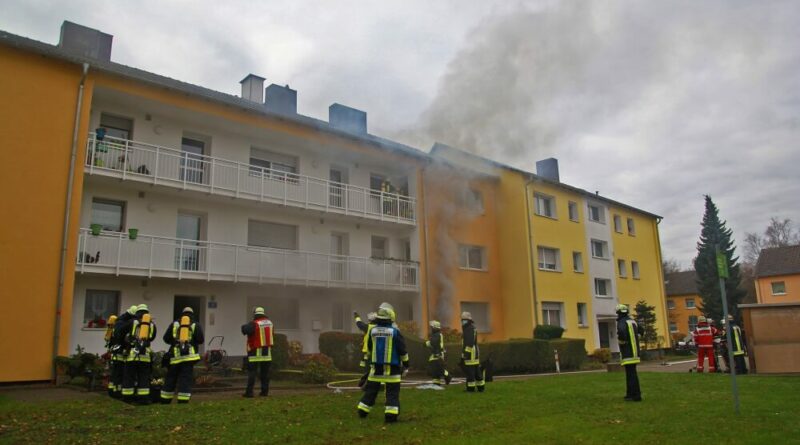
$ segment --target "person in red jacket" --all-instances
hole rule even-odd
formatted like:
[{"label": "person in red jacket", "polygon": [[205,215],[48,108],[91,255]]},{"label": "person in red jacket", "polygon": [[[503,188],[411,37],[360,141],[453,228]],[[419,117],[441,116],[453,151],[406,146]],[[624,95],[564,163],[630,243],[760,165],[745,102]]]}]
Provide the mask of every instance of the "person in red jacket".
[{"label": "person in red jacket", "polygon": [[708,357],[709,365],[709,372],[716,372],[716,366],[714,356],[714,339],[718,334],[717,329],[710,325],[705,316],[700,316],[696,328],[692,333],[697,349],[698,358],[697,367],[697,372],[702,374],[704,367],[705,357]]},{"label": "person in red jacket", "polygon": [[256,375],[259,374],[261,385],[260,396],[264,397],[268,396],[269,388],[269,370],[272,359],[271,355],[273,343],[273,323],[267,318],[263,307],[256,307],[253,312],[254,316],[253,320],[247,323],[241,327],[241,333],[247,336],[247,358],[248,378],[246,391],[242,396],[252,398]]}]

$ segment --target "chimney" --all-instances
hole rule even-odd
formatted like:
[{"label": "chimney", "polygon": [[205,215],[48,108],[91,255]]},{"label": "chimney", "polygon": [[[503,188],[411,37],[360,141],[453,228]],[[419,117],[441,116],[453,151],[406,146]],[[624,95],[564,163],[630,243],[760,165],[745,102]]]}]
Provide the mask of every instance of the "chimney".
[{"label": "chimney", "polygon": [[330,125],[339,129],[354,133],[367,134],[367,113],[363,111],[336,103],[329,106],[329,121]]},{"label": "chimney", "polygon": [[558,162],[556,158],[548,158],[543,160],[536,162],[536,174],[539,176],[552,181],[560,182],[559,173]]},{"label": "chimney", "polygon": [[267,110],[282,114],[291,115],[297,114],[297,91],[292,89],[288,85],[284,86],[272,84],[265,89],[265,106]]},{"label": "chimney", "polygon": [[242,86],[242,92],[241,97],[246,100],[261,104],[263,101],[264,82],[265,78],[255,75],[251,73],[239,82]]},{"label": "chimney", "polygon": [[61,28],[61,32],[58,47],[76,55],[89,58],[106,61],[110,61],[113,36],[92,28],[87,27],[68,21],[63,21]]}]

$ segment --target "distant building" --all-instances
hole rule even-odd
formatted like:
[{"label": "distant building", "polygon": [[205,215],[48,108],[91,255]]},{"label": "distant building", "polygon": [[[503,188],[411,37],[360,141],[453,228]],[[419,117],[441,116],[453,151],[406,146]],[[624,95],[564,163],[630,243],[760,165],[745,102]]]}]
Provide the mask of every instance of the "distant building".
[{"label": "distant building", "polygon": [[755,268],[756,290],[758,303],[762,304],[777,303],[793,303],[800,302],[800,245],[762,249]]},{"label": "distant building", "polygon": [[670,334],[673,339],[679,339],[684,337],[693,331],[697,324],[698,318],[702,313],[699,308],[702,301],[697,289],[697,276],[695,271],[689,271],[676,272],[665,275],[667,309],[668,313]]}]

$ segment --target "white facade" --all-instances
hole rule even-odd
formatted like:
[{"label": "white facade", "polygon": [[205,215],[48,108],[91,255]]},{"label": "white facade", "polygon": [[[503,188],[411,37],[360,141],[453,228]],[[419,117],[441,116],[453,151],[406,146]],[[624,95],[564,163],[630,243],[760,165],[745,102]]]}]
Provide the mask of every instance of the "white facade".
[{"label": "white facade", "polygon": [[[102,114],[133,122],[124,139],[131,147],[126,158],[117,154],[117,147],[98,147],[89,143],[85,168],[71,340],[73,349],[79,345],[91,352],[103,351],[103,329],[88,327],[87,319],[102,309],[97,292],[118,295],[115,314],[134,304],[147,303],[160,330],[172,322],[177,306],[191,300],[200,309],[198,315],[207,337],[225,336],[225,349],[231,356],[245,353],[239,326],[248,320],[253,306],[264,305],[278,332],[302,342],[306,352],[318,351],[318,333],[329,330],[352,331],[352,310],[366,314],[384,300],[394,304],[400,320],[421,318],[421,299],[419,291],[419,233],[414,205],[416,165],[389,160],[380,152],[362,147],[327,146],[317,143],[313,132],[296,136],[227,120],[112,91],[97,90],[92,106],[90,129],[100,127]],[[263,170],[256,176],[248,169],[254,149],[281,155],[295,164],[292,179],[272,182],[288,189],[301,183],[322,185],[323,205],[309,205],[311,199],[282,202],[242,193],[209,188],[212,173],[223,179],[221,165],[242,163],[236,182],[255,181],[264,183]],[[203,160],[213,158],[192,181],[157,181],[155,158],[147,158],[146,169],[138,170],[144,157],[135,158],[134,141],[181,153],[183,137],[203,141]],[[296,239],[287,241],[291,248],[253,246],[252,224],[271,223],[292,227]],[[90,234],[90,224],[96,223],[98,202],[123,207],[121,230]],[[351,184],[352,205],[328,209],[326,204],[334,180],[332,169],[338,170],[334,185]],[[374,193],[376,175],[398,184],[407,180],[407,198],[394,194]],[[180,233],[179,215],[199,220],[198,238],[188,239]],[[358,211],[356,197],[364,189],[367,202],[379,194],[379,204]],[[178,159],[181,179],[194,158]],[[187,268],[185,251],[197,256]],[[138,238],[129,240],[128,229],[138,229]],[[385,240],[384,248],[376,250],[374,239]]]},{"label": "white facade", "polygon": [[[606,334],[610,350],[616,353],[619,349],[616,333],[616,318],[615,311],[618,300],[618,296],[615,276],[615,264],[611,228],[613,223],[608,207],[598,200],[586,199],[582,201],[587,215],[586,228],[586,238],[588,258],[588,275],[592,298],[593,317],[598,328],[595,332],[595,344],[601,345],[601,335],[605,341]],[[602,258],[595,255],[592,244],[593,240],[605,243],[605,251]],[[606,296],[597,295],[595,280],[606,280]],[[593,221],[590,206],[599,209],[600,221]]]}]

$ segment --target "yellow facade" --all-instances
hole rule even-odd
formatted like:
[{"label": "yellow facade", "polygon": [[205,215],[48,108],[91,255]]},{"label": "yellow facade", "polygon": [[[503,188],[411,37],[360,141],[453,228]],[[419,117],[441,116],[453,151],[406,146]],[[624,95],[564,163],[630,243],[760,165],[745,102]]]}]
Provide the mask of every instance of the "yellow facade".
[{"label": "yellow facade", "polygon": [[689,317],[698,317],[703,315],[699,308],[702,302],[701,296],[694,294],[684,294],[682,295],[668,295],[667,298],[668,323],[674,323],[677,330],[671,333],[670,337],[673,341],[682,339],[691,333],[690,330]]},{"label": "yellow facade", "polygon": [[[800,302],[800,274],[792,274],[790,275],[783,275],[764,277],[760,277],[756,279],[757,302],[762,304],[785,303],[795,303]],[[775,289],[773,289],[773,283],[775,283]],[[780,287],[784,289],[780,293]]]},{"label": "yellow facade", "polygon": [[[0,111],[0,190],[4,190],[2,203],[4,217],[0,220],[0,277],[3,287],[1,293],[4,308],[0,314],[0,341],[7,366],[0,367],[0,381],[44,380],[52,378],[56,297],[58,292],[67,186],[79,85],[82,74],[81,66],[45,58],[0,45],[0,97],[4,98]],[[69,238],[64,275],[60,337],[58,351],[62,355],[67,352],[74,277],[77,227],[81,197],[83,150],[79,140],[71,210]],[[86,135],[92,92],[92,77],[86,80],[79,134]]]}]

